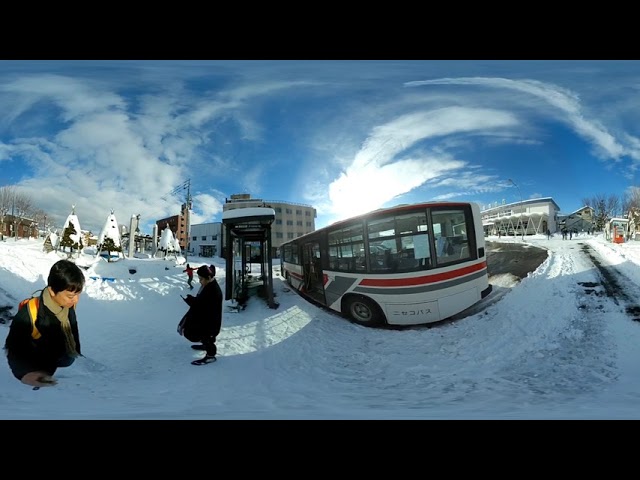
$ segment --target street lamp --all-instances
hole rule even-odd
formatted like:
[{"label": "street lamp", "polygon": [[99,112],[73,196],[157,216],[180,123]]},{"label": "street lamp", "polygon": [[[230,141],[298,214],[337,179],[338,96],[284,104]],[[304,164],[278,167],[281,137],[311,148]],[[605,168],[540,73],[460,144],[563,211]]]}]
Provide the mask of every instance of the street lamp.
[{"label": "street lamp", "polygon": [[522,231],[522,241],[524,241],[524,227],[522,218],[523,218],[524,213],[523,202],[523,198],[519,187],[513,180],[509,178],[510,179],[506,179],[517,188],[519,193],[520,198],[521,214],[520,219]]}]

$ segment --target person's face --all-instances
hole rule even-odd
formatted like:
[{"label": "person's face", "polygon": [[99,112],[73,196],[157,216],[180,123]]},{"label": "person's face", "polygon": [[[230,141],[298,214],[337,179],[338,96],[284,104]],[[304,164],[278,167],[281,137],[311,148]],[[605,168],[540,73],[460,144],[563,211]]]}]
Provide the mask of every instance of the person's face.
[{"label": "person's face", "polygon": [[78,302],[82,291],[78,292],[74,292],[67,290],[62,291],[55,293],[48,286],[53,301],[62,307],[70,308],[75,306]]},{"label": "person's face", "polygon": [[198,277],[199,281],[201,285],[205,285],[209,282],[208,281],[205,277],[199,276]]}]

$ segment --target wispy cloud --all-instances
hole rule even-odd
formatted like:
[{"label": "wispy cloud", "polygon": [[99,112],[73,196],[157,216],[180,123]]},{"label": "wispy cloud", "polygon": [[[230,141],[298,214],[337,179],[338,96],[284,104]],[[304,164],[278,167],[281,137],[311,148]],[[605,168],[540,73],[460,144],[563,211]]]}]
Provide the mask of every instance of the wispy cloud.
[{"label": "wispy cloud", "polygon": [[563,121],[594,146],[596,155],[604,159],[610,159],[617,160],[622,156],[628,155],[636,160],[640,160],[640,150],[630,144],[631,148],[623,146],[607,129],[601,122],[594,118],[588,118],[584,112],[577,94],[559,86],[534,80],[514,80],[502,78],[466,77],[464,78],[447,78],[408,82],[404,85],[411,87],[441,85],[480,86],[497,89],[517,91],[537,98],[561,112]]},{"label": "wispy cloud", "polygon": [[385,124],[375,127],[348,167],[329,186],[329,197],[331,201],[331,213],[338,219],[365,212],[383,205],[391,200],[424,184],[446,175],[453,175],[468,166],[467,162],[455,159],[430,147],[429,140],[440,139],[447,136],[472,132],[478,135],[498,129],[509,129],[518,125],[518,120],[507,112],[485,109],[454,107],[415,112],[397,117]]}]

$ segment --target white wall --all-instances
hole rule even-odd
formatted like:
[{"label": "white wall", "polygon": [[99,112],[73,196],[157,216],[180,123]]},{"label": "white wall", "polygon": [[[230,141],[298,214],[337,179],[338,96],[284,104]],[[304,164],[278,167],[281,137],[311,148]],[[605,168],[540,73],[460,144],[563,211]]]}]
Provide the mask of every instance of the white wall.
[{"label": "white wall", "polygon": [[[190,254],[200,256],[202,251],[201,247],[206,246],[213,246],[215,250],[214,256],[221,257],[223,244],[222,233],[223,230],[221,222],[217,222],[213,223],[191,225],[190,230]],[[201,239],[206,236],[205,240]]]}]

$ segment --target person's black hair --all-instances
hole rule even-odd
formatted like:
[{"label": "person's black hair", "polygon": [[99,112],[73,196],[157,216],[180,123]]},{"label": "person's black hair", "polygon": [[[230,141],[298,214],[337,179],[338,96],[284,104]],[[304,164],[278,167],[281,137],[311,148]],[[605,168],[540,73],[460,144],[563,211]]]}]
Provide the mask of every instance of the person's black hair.
[{"label": "person's black hair", "polygon": [[211,272],[213,277],[215,277],[216,273],[216,269],[215,265],[211,264],[209,267],[209,268]]},{"label": "person's black hair", "polygon": [[63,291],[80,292],[83,290],[85,282],[85,276],[78,266],[74,263],[66,259],[62,259],[57,262],[51,267],[47,282],[48,286],[56,293]]},{"label": "person's black hair", "polygon": [[208,279],[212,278],[212,273],[209,267],[205,265],[201,265],[197,270],[197,275],[206,279]]}]

